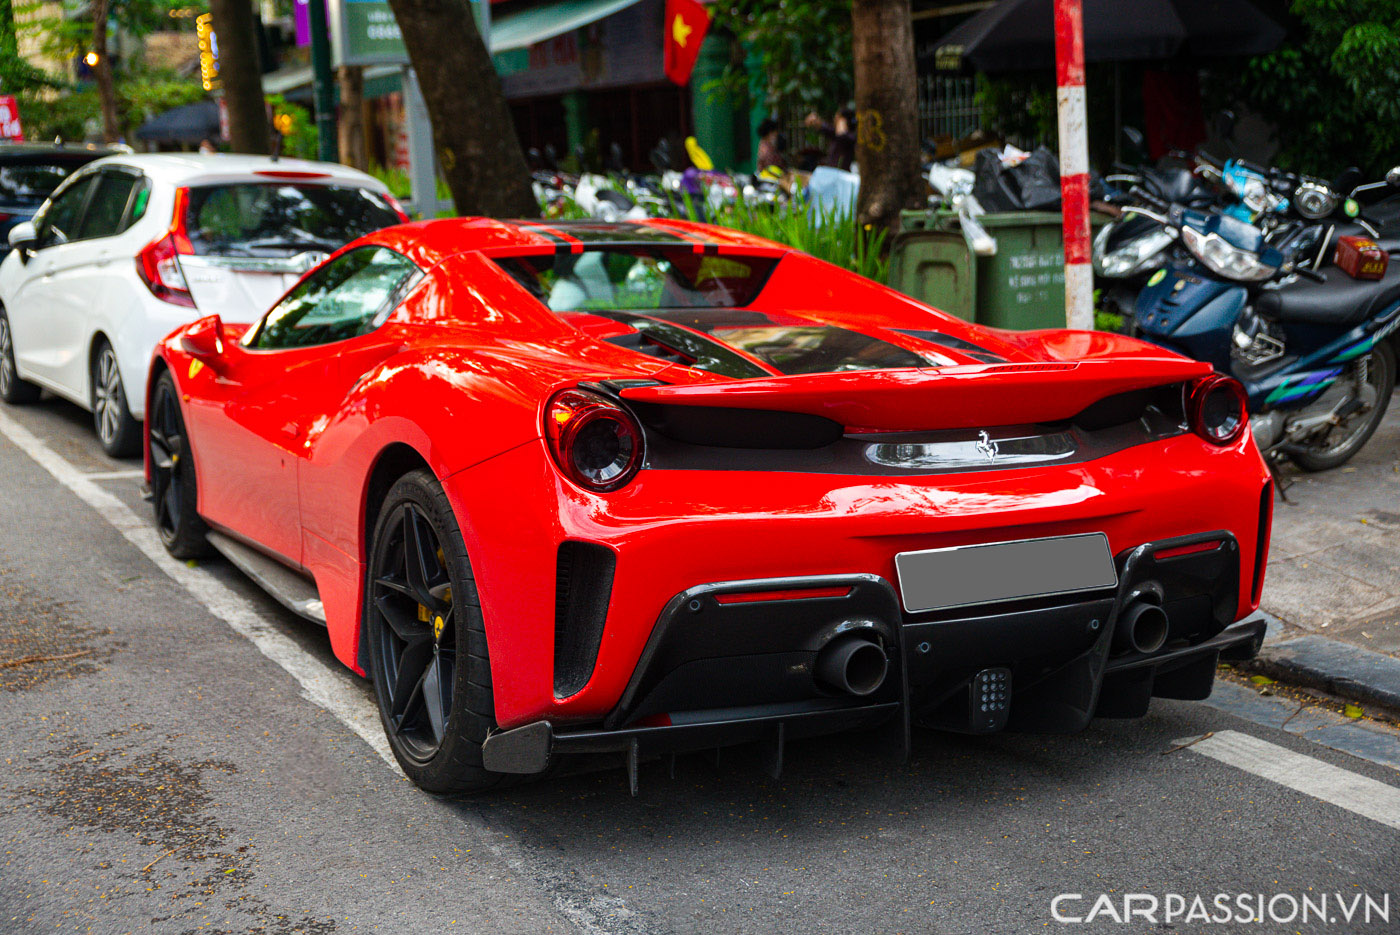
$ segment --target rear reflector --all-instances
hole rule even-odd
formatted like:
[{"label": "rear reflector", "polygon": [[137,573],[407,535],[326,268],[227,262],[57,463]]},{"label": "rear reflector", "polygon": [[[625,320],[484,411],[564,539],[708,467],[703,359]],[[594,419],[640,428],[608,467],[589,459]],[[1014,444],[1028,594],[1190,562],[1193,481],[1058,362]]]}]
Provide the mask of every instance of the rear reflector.
[{"label": "rear reflector", "polygon": [[1154,559],[1163,560],[1213,550],[1221,545],[1222,540],[1216,540],[1207,542],[1188,545],[1153,552]]},{"label": "rear reflector", "polygon": [[728,593],[716,595],[716,601],[721,604],[727,604],[845,597],[851,592],[851,587],[841,586],[837,587],[823,587]]}]

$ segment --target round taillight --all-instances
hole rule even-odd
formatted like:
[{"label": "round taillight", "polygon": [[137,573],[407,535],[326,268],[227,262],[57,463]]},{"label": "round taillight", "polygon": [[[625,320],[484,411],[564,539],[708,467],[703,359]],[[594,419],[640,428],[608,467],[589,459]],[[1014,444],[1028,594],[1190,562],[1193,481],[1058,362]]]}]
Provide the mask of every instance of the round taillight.
[{"label": "round taillight", "polygon": [[1187,405],[1188,420],[1193,431],[1201,437],[1214,444],[1223,446],[1231,444],[1243,434],[1248,424],[1247,397],[1243,386],[1232,378],[1217,374],[1202,379],[1191,388]]},{"label": "round taillight", "polygon": [[586,490],[604,492],[618,489],[630,481],[640,468],[643,458],[643,440],[640,427],[630,412],[610,399],[595,393],[581,390],[564,390],[552,397],[545,411],[545,434],[555,461],[568,479]]}]

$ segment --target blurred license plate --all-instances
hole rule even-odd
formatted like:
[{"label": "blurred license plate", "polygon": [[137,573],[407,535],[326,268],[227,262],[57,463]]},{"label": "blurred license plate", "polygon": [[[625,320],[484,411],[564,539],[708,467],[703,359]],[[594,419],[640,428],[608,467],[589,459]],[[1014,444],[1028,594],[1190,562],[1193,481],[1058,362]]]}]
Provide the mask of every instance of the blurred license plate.
[{"label": "blurred license plate", "polygon": [[1110,588],[1117,585],[1116,569],[1104,533],[1090,534],[900,553],[894,558],[905,610],[915,612]]}]

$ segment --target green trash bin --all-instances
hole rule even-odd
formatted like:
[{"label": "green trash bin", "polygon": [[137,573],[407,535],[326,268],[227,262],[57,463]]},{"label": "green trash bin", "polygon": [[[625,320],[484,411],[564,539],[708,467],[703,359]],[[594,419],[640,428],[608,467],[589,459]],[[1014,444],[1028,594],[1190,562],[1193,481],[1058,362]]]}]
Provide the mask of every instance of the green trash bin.
[{"label": "green trash bin", "polygon": [[[903,212],[901,231],[891,246],[887,278],[889,286],[938,309],[979,324],[1006,329],[1065,328],[1064,268],[1062,218],[1058,212],[1016,212],[982,215],[980,221],[998,245],[994,256],[976,257],[964,238],[955,210],[940,209]],[[1095,216],[1095,227],[1108,219]]]}]

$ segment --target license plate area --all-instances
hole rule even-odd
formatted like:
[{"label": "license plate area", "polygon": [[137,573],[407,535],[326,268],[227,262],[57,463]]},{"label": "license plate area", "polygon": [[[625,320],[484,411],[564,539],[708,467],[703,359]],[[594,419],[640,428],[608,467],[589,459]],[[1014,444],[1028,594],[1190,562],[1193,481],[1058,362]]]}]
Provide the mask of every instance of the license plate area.
[{"label": "license plate area", "polygon": [[904,611],[912,613],[1106,589],[1117,586],[1117,573],[1105,534],[1095,533],[1078,535],[985,544],[900,553],[894,557]]}]

